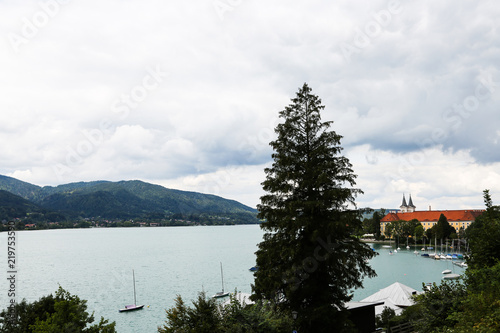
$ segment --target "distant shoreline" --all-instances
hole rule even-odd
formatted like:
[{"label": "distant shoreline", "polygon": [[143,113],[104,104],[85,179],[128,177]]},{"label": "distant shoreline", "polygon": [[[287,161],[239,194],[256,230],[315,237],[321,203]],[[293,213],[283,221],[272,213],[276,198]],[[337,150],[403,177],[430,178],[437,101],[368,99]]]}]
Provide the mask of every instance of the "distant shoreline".
[{"label": "distant shoreline", "polygon": [[34,224],[33,227],[17,228],[9,229],[9,227],[4,225],[0,225],[0,233],[4,232],[13,231],[19,232],[22,231],[30,231],[53,230],[65,230],[100,229],[107,229],[130,228],[157,228],[180,227],[194,227],[217,226],[228,226],[251,225],[260,225],[260,223],[235,223],[217,224],[195,223],[181,223],[179,224],[169,224],[147,225],[112,225],[102,225],[94,226],[96,225],[79,226],[75,225],[71,226],[67,226],[59,225],[56,227],[38,227]]},{"label": "distant shoreline", "polygon": [[390,244],[394,242],[394,241],[387,240],[383,240],[367,239],[359,239],[363,242],[365,243],[369,243],[386,244]]}]

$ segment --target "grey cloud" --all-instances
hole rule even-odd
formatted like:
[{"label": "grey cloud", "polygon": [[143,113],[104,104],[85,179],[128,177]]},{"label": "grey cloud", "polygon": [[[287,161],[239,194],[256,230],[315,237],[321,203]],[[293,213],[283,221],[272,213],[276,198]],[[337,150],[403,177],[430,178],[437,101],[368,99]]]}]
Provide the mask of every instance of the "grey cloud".
[{"label": "grey cloud", "polygon": [[[334,121],[333,129],[345,137],[342,142],[346,152],[366,146],[376,153],[377,159],[359,159],[372,167],[384,164],[378,154],[387,153],[392,159],[425,149],[436,149],[459,156],[465,151],[475,159],[475,165],[500,162],[498,113],[500,85],[472,112],[456,111],[453,106],[476,94],[476,88],[486,74],[499,83],[500,39],[498,35],[500,8],[494,2],[399,2],[400,9],[381,23],[381,14],[389,11],[389,1],[365,1],[361,7],[348,1],[327,2],[321,1],[233,1],[229,11],[218,13],[210,1],[174,2],[149,0],[124,6],[121,2],[70,2],[15,53],[7,38],[0,41],[5,52],[0,55],[0,88],[4,97],[0,103],[0,110],[25,110],[17,114],[0,113],[0,154],[6,161],[0,174],[17,172],[35,183],[58,183],[52,167],[66,160],[68,146],[75,150],[84,138],[81,130],[98,129],[101,121],[107,118],[113,126],[108,136],[65,175],[72,180],[112,178],[178,179],[217,172],[233,166],[258,167],[272,160],[270,147],[277,116],[304,82],[308,82],[326,107],[322,119]],[[159,64],[167,74],[159,86],[125,115],[113,111],[114,102],[140,85],[149,68]],[[29,19],[41,7],[34,1],[16,5],[0,2],[0,23],[5,31],[21,34],[23,18]],[[356,50],[348,62],[340,46],[346,44],[355,46]],[[366,34],[363,46],[355,45],[354,39],[361,33]],[[380,29],[368,37],[366,28],[378,24]]]}]

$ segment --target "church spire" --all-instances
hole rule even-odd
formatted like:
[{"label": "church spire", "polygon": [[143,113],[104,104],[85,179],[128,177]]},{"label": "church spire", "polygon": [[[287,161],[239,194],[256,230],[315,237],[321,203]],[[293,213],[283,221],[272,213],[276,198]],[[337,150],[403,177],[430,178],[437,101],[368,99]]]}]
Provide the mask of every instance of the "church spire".
[{"label": "church spire", "polygon": [[415,207],[412,201],[411,195],[411,193],[409,197],[408,210],[409,212],[413,212],[415,211],[416,205]]},{"label": "church spire", "polygon": [[416,208],[413,204],[411,196],[411,195],[410,193],[408,207],[411,207]]},{"label": "church spire", "polygon": [[403,194],[402,206],[401,204],[402,207],[407,207],[408,206],[406,202],[405,195]]},{"label": "church spire", "polygon": [[406,212],[407,212],[408,208],[408,206],[406,202],[405,196],[403,193],[403,198],[402,203],[400,207],[400,208],[403,213]]}]

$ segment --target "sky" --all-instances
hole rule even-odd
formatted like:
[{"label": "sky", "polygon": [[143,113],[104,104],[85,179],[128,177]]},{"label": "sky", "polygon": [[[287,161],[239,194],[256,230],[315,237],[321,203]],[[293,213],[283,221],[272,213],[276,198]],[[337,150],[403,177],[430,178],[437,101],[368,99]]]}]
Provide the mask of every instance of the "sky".
[{"label": "sky", "polygon": [[356,187],[365,192],[356,199],[358,207],[397,208],[410,193],[417,210],[483,209],[483,189],[489,189],[495,204],[500,204],[500,7],[495,1],[391,1],[201,0],[182,1],[138,0],[46,0],[28,1],[0,0],[0,173],[41,186],[93,180],[141,180],[176,189],[214,194],[255,207],[264,193],[260,184],[265,178],[264,169],[272,164],[270,141],[276,138],[274,128],[280,121],[278,116],[305,82],[325,105],[321,120],[334,122],[332,128],[342,139],[343,154],[349,158],[358,177]]}]

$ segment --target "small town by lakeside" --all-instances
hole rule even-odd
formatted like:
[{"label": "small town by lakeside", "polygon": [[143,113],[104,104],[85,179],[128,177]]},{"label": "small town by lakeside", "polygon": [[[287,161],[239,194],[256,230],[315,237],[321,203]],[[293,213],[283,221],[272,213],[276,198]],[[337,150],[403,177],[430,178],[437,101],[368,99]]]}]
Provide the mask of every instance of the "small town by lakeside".
[{"label": "small town by lakeside", "polygon": [[119,219],[115,220],[83,218],[81,220],[71,221],[45,222],[28,223],[23,219],[19,218],[15,218],[9,221],[4,219],[0,227],[0,232],[9,230],[8,222],[13,222],[15,230],[40,230],[63,229],[96,228],[122,228],[145,227],[165,227],[188,226],[230,225],[247,224],[256,224],[256,222],[250,223],[241,223],[241,219],[224,216],[203,216],[201,217],[191,217],[191,219],[174,218],[151,221],[137,220],[123,220]]}]

